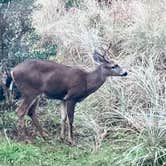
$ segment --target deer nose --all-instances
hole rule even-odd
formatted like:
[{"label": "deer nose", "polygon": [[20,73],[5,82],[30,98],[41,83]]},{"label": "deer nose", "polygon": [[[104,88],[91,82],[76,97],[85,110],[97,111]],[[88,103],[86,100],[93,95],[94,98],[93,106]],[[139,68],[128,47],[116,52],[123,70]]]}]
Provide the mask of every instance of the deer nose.
[{"label": "deer nose", "polygon": [[127,76],[128,74],[129,73],[125,72],[121,75],[123,76]]}]

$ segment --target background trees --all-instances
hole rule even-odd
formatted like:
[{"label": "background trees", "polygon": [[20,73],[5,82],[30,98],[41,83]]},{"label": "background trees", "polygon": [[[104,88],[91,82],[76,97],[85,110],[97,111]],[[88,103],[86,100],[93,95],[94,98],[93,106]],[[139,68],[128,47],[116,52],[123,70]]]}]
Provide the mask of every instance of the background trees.
[{"label": "background trees", "polygon": [[33,6],[34,1],[32,0],[29,1],[25,0],[20,1],[16,0],[13,0],[9,1],[2,1],[0,4],[0,40],[0,58],[1,64],[6,65],[9,67],[12,67],[27,58],[47,58],[48,55],[55,54],[55,48],[54,46],[50,44],[51,45],[46,48],[45,46],[38,46],[38,41],[39,43],[40,38],[35,32],[31,22],[32,18],[31,17],[32,12],[35,8],[34,4]]}]

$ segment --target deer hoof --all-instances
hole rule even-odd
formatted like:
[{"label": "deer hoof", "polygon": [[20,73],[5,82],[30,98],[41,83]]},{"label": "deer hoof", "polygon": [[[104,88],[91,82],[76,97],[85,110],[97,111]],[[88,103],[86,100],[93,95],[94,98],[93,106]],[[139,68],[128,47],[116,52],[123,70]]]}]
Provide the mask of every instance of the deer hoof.
[{"label": "deer hoof", "polygon": [[75,146],[76,144],[76,142],[72,139],[68,139],[68,143],[72,146]]},{"label": "deer hoof", "polygon": [[63,142],[65,141],[65,135],[64,134],[60,134],[59,139],[62,143]]},{"label": "deer hoof", "polygon": [[31,139],[27,138],[24,140],[26,144],[33,144],[33,141]]},{"label": "deer hoof", "polygon": [[64,135],[60,135],[59,139],[60,137],[60,140],[64,140],[65,138],[65,136]]}]

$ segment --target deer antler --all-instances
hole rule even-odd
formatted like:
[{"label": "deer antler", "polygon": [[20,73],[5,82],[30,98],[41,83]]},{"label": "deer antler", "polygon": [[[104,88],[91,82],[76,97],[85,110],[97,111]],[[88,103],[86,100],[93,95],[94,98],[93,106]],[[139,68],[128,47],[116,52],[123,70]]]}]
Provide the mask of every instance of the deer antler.
[{"label": "deer antler", "polygon": [[106,56],[106,55],[110,49],[112,45],[112,43],[110,42],[107,49],[105,50],[104,51],[104,56]]},{"label": "deer antler", "polygon": [[99,53],[99,52],[95,50],[93,54],[93,59],[98,63],[109,63],[109,60],[104,57],[106,56]]}]

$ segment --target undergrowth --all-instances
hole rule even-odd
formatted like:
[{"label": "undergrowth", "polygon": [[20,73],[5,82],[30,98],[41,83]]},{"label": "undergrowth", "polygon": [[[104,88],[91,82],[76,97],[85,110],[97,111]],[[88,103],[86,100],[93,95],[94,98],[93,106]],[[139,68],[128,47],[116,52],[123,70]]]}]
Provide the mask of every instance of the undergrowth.
[{"label": "undergrowth", "polygon": [[[8,138],[0,138],[0,165],[5,166],[17,165],[24,166],[38,165],[45,166],[57,166],[61,165],[76,166],[88,165],[89,166],[108,166],[113,165],[113,166],[117,165],[116,162],[120,160],[124,154],[126,147],[132,147],[136,142],[136,134],[127,135],[123,130],[118,133],[112,133],[110,140],[104,141],[99,151],[95,152],[91,152],[94,150],[90,146],[78,145],[73,147],[60,143],[57,138],[55,138],[49,141],[44,142],[39,140],[34,144],[27,144],[13,141]],[[128,166],[133,155],[137,155],[134,153],[130,153],[128,159],[126,158],[124,165]],[[139,156],[143,155],[146,151],[140,148],[139,151]]]}]

